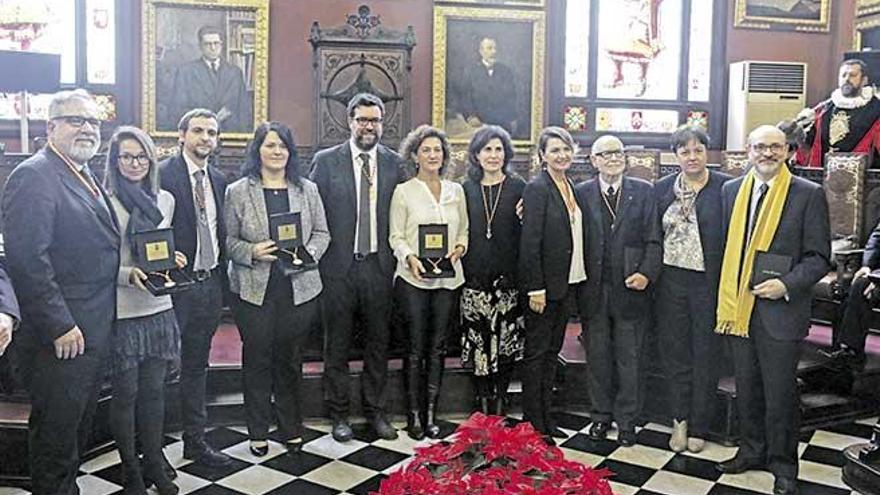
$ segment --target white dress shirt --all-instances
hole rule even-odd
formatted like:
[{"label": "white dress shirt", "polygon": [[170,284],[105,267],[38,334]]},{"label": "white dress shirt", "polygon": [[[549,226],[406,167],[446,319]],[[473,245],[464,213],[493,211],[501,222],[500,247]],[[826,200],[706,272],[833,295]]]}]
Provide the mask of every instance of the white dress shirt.
[{"label": "white dress shirt", "polygon": [[[355,219],[359,218],[360,213],[359,209],[361,192],[360,190],[362,163],[359,154],[366,153],[370,158],[370,175],[372,178],[369,194],[370,202],[370,227],[371,231],[370,240],[370,253],[376,253],[378,250],[377,207],[378,175],[377,152],[377,145],[368,151],[364,151],[357,147],[353,140],[349,140],[352,158],[352,163],[356,196],[355,197],[356,212]],[[354,242],[352,248],[353,253],[357,253],[357,241],[359,233],[358,222],[355,222],[355,229]]]},{"label": "white dress shirt", "polygon": [[193,270],[210,270],[216,267],[218,263],[217,258],[219,255],[219,242],[217,232],[217,207],[213,193],[211,181],[207,171],[208,164],[206,163],[204,167],[200,167],[193,162],[184,151],[182,154],[186,163],[193,196],[193,202],[195,209],[196,220],[198,223],[198,205],[195,190],[196,184],[195,173],[200,170],[204,170],[205,174],[203,181],[205,193],[205,203],[208,225],[212,241],[215,258],[210,267],[198,266],[199,262],[199,244],[198,235],[196,235],[196,247],[193,265]]}]

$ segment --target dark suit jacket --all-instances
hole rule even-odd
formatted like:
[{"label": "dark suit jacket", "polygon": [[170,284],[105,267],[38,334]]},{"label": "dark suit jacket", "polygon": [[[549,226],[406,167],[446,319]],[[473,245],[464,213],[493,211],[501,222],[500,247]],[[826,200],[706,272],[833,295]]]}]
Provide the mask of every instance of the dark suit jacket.
[{"label": "dark suit jacket", "polygon": [[[767,332],[776,340],[799,340],[807,336],[811,311],[812,288],[830,269],[830,225],[827,201],[823,189],[816,184],[796,176],[791,178],[791,183],[778,228],[767,252],[793,257],[792,271],[780,278],[787,288],[789,300],[782,298],[777,300],[757,299],[752,317],[758,316]],[[727,233],[736,196],[745,177],[741,177],[724,183],[722,191],[722,202],[724,230]]]},{"label": "dark suit jacket", "polygon": [[569,276],[573,246],[569,214],[561,194],[546,169],[532,179],[525,187],[522,198],[524,206],[519,258],[519,278],[524,292],[546,290],[547,301],[560,300],[567,296],[569,285]]},{"label": "dark suit jacket", "polygon": [[0,265],[0,312],[5,313],[13,317],[16,321],[20,321],[21,317],[19,304],[12,285],[11,281],[4,268]]},{"label": "dark suit jacket", "polygon": [[[351,151],[348,140],[340,144],[316,153],[312,161],[310,179],[317,184],[326,212],[327,222],[331,239],[328,249],[320,261],[320,269],[322,276],[333,278],[345,277],[353,260],[355,233],[357,222],[357,202]],[[390,283],[395,264],[395,260],[389,242],[389,224],[391,197],[396,186],[402,179],[401,157],[395,152],[380,144],[377,149],[378,194],[377,199],[377,243],[380,266],[388,275]]]},{"label": "dark suit jacket", "polygon": [[6,263],[21,304],[22,326],[17,334],[27,347],[52,346],[52,341],[78,325],[84,335],[87,352],[101,349],[107,342],[115,311],[116,277],[118,272],[120,236],[116,219],[107,197],[101,189],[107,208],[103,206],[55,153],[47,148],[39,152],[18,166],[8,178],[3,197],[4,232]]},{"label": "dark suit jacket", "polygon": [[221,130],[227,132],[252,132],[254,127],[253,114],[253,101],[246,88],[242,72],[240,68],[221,60],[216,74],[208,67],[204,60],[200,58],[179,67],[175,75],[172,98],[171,119],[176,123],[184,113],[194,108],[207,108],[217,113],[224,107],[231,112],[230,116],[220,123]]},{"label": "dark suit jacket", "polygon": [[[726,231],[722,229],[721,200],[721,190],[724,183],[732,178],[728,175],[710,170],[708,182],[698,194],[696,202],[696,212],[702,250],[706,271],[706,275],[712,295],[711,300],[717,302],[717,288],[719,281]],[[654,186],[654,190],[657,201],[658,219],[661,223],[661,234],[663,216],[675,199],[673,187],[679,174],[670,174],[659,180]]]},{"label": "dark suit jacket", "polygon": [[866,266],[876,270],[880,265],[880,222],[874,228],[869,237],[866,243],[863,255],[862,266]]},{"label": "dark suit jacket", "polygon": [[[603,254],[606,243],[611,243],[612,299],[625,317],[640,318],[648,316],[651,306],[651,295],[654,284],[659,277],[662,261],[662,237],[652,185],[644,180],[627,177],[622,178],[620,202],[617,207],[617,218],[609,240],[604,237],[602,214],[604,206],[598,177],[577,185],[576,195],[584,217],[585,252],[588,279],[579,298],[579,302],[583,317],[589,318],[598,311],[602,284],[609,281],[602,281],[603,265]],[[643,291],[637,291],[626,288],[624,282],[628,274],[623,273],[626,249],[640,249],[643,254],[636,270],[650,280],[649,286]]]},{"label": "dark suit jacket", "polygon": [[[197,234],[197,214],[193,196],[193,190],[184,158],[181,153],[167,159],[160,163],[160,172],[161,188],[171,193],[175,199],[175,206],[173,219],[175,248],[187,257],[188,263],[184,269],[191,274],[196,256]],[[218,260],[221,276],[225,278],[225,255],[226,233],[224,214],[224,204],[225,192],[227,184],[222,175],[210,165],[207,169],[217,210],[217,234],[219,246],[219,255]]]},{"label": "dark suit jacket", "polygon": [[481,61],[477,61],[474,65],[470,66],[464,75],[461,111],[465,118],[476,116],[485,124],[492,124],[501,126],[510,132],[515,133],[512,124],[518,120],[519,101],[517,96],[515,83],[516,79],[512,70],[505,64],[496,62],[491,75]]}]

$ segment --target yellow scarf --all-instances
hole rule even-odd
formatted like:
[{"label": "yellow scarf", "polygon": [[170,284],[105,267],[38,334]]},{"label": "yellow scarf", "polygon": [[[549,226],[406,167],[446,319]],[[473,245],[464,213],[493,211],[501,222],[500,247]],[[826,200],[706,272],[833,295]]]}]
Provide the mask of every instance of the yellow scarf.
[{"label": "yellow scarf", "polygon": [[754,170],[750,171],[743,181],[736,197],[727,234],[727,239],[720,280],[718,296],[716,333],[745,337],[749,337],[749,324],[755,301],[749,286],[752,275],[754,258],[757,251],[765,251],[769,248],[778,226],[789,189],[792,175],[784,164],[772,186],[767,192],[758,217],[755,229],[745,250],[743,248],[748,220],[751,195],[755,179]]}]

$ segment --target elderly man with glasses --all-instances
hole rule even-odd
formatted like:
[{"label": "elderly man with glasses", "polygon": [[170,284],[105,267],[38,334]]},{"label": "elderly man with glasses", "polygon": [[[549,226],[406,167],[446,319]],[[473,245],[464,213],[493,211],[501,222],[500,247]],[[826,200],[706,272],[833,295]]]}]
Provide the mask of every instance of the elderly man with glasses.
[{"label": "elderly man with glasses", "polygon": [[56,93],[49,106],[47,128],[47,146],[17,167],[7,181],[2,204],[7,265],[21,302],[22,326],[16,333],[17,357],[30,393],[32,409],[29,421],[29,451],[33,494],[79,494],[76,480],[81,452],[90,432],[90,418],[94,408],[115,311],[120,236],[116,219],[105,192],[89,170],[88,162],[96,153],[101,143],[99,109],[93,98],[83,90]]}]

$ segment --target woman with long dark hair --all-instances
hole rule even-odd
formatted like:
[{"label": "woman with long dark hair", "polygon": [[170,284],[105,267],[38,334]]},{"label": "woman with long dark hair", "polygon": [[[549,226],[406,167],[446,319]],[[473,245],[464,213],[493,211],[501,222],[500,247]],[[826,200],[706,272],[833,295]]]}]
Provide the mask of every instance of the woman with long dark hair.
[{"label": "woman with long dark hair", "polygon": [[308,257],[317,262],[326,250],[330,239],[323,205],[315,184],[301,176],[292,132],[284,123],[268,122],[257,127],[248,148],[247,160],[243,168],[243,177],[227,188],[225,206],[227,233],[226,245],[230,261],[230,289],[237,296],[234,313],[243,343],[243,369],[244,399],[251,454],[260,457],[267,455],[269,427],[273,420],[272,397],[274,392],[276,418],[288,452],[298,453],[302,445],[302,419],[300,389],[303,347],[318,311],[318,296],[322,289],[321,279],[317,268],[287,274],[279,259],[279,248],[270,237],[270,217],[275,214],[298,213],[300,220],[300,237]]},{"label": "woman with long dark hair", "polygon": [[[164,418],[164,383],[167,371],[180,356],[180,335],[170,295],[154,296],[143,285],[148,276],[135,265],[137,255],[133,235],[138,232],[170,227],[175,205],[174,197],[168,192],[160,189],[155,147],[150,137],[139,128],[124,126],[118,128],[110,140],[106,163],[104,184],[122,232],[120,247],[120,265],[117,290],[117,318],[112,343],[111,360],[113,395],[110,408],[110,426],[122,461],[124,494],[146,494],[145,477],[155,484],[160,495],[178,494],[178,488],[167,475],[162,451]],[[143,454],[143,464],[139,461],[135,443],[136,435],[139,440]],[[179,267],[185,265],[185,259],[181,253],[174,253]]]},{"label": "woman with long dark hair", "polygon": [[[450,159],[450,149],[446,134],[441,130],[423,124],[410,132],[401,145],[400,155],[416,168],[415,177],[397,186],[392,197],[389,240],[398,262],[395,274],[396,289],[407,324],[409,346],[406,358],[406,378],[409,409],[407,424],[408,436],[417,439],[424,437],[437,438],[441,432],[437,422],[437,410],[443,367],[447,330],[455,305],[458,289],[464,282],[461,259],[468,247],[468,218],[463,189],[459,184],[442,178]],[[419,258],[419,225],[445,224],[448,238],[448,252],[445,259],[430,260],[424,264]],[[447,260],[454,271],[449,278],[426,278],[427,271],[441,271]]]},{"label": "woman with long dark hair", "polygon": [[483,413],[501,415],[513,363],[522,359],[524,348],[524,317],[517,284],[517,266],[519,250],[520,220],[517,214],[517,205],[521,199],[526,182],[508,168],[513,155],[513,147],[509,133],[499,126],[488,125],[480,128],[471,139],[468,149],[468,178],[463,185],[469,217],[469,255],[462,259],[466,276],[460,302],[462,333],[462,363],[473,370],[479,408]]}]

